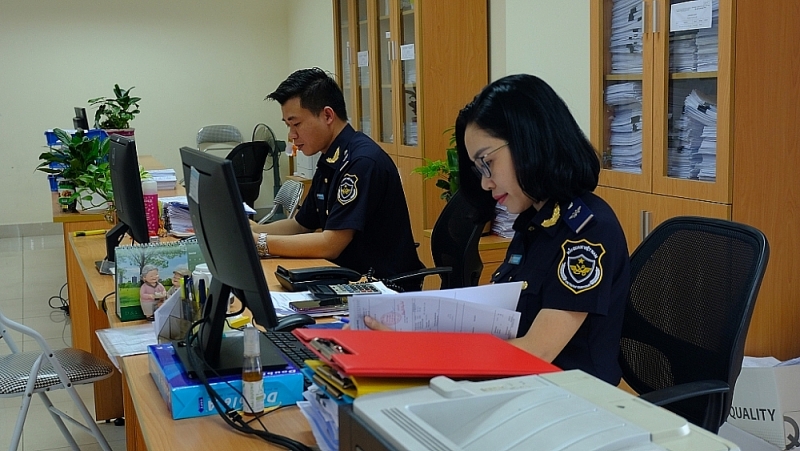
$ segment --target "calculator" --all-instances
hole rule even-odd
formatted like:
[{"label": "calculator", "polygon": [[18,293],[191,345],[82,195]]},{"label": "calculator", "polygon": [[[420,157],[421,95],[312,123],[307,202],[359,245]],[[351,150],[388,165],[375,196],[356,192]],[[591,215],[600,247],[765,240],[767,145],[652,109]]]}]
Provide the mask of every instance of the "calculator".
[{"label": "calculator", "polygon": [[354,283],[350,284],[315,285],[309,286],[309,291],[316,296],[330,297],[331,296],[348,296],[366,294],[381,294],[380,290],[373,283]]}]

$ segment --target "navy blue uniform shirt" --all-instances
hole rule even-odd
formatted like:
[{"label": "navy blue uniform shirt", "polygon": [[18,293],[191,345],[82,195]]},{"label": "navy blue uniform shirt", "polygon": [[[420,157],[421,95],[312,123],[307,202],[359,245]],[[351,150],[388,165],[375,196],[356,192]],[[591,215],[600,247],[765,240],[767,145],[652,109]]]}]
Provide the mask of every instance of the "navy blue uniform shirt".
[{"label": "navy blue uniform shirt", "polygon": [[375,277],[382,278],[422,268],[414,243],[407,206],[397,167],[388,155],[369,137],[355,130],[348,124],[336,138],[326,153],[320,156],[310,190],[302,206],[295,217],[298,223],[307,229],[340,230],[350,229],[355,230],[353,239],[333,263],[365,274],[373,267]]},{"label": "navy blue uniform shirt", "polygon": [[539,311],[544,308],[588,313],[584,323],[552,363],[563,369],[580,369],[614,385],[619,383],[621,372],[618,362],[619,344],[625,304],[629,288],[629,256],[625,237],[616,215],[607,203],[592,193],[588,193],[566,205],[559,205],[552,201],[545,204],[539,212],[531,208],[519,215],[514,224],[515,234],[510,245],[504,262],[493,276],[493,282],[525,281],[517,307],[521,315],[518,337],[526,334]]}]

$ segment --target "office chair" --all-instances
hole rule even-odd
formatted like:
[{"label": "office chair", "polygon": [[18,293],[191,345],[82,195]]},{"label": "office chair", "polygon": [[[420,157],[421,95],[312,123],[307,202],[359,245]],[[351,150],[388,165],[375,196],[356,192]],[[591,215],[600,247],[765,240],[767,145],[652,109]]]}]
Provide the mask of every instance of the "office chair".
[{"label": "office chair", "polygon": [[[110,451],[110,446],[76,391],[74,385],[91,383],[110,377],[113,371],[111,365],[84,351],[72,348],[52,350],[41,335],[33,329],[8,319],[0,310],[0,339],[4,339],[12,353],[0,356],[0,398],[22,397],[22,402],[9,446],[10,451],[18,449],[26,417],[29,410],[33,394],[38,394],[50,414],[72,449],[78,450],[79,446],[63,421],[65,419],[93,436],[103,450]],[[54,406],[45,392],[53,391],[65,388],[83,418],[85,425]],[[10,329],[34,338],[39,347],[39,351],[21,352],[9,333]]]},{"label": "office chair", "polygon": [[300,202],[304,189],[303,183],[295,180],[286,180],[280,187],[275,197],[272,209],[262,218],[257,223],[264,224],[270,221],[280,208],[284,211],[286,218],[292,218]]},{"label": "office chair", "polygon": [[243,201],[252,208],[255,208],[254,204],[260,193],[260,189],[263,178],[263,171],[267,158],[271,151],[270,147],[267,142],[261,141],[254,141],[239,144],[231,150],[225,158],[231,161],[233,166],[236,177],[238,187]]},{"label": "office chair", "polygon": [[425,277],[436,273],[441,277],[441,289],[458,288],[478,285],[483,266],[479,253],[478,246],[481,235],[486,223],[492,219],[493,212],[487,215],[483,215],[463,198],[460,192],[456,192],[445,206],[433,227],[431,238],[431,251],[435,267],[397,275],[387,280],[391,283],[408,286],[411,281],[419,281],[419,290]]},{"label": "office chair", "polygon": [[663,222],[638,246],[631,256],[631,286],[626,306],[619,359],[626,383],[644,399],[672,411],[703,428],[716,433],[729,412],[735,384],[741,369],[745,340],[757,295],[768,262],[769,248],[765,235],[753,227],[724,220],[695,217],[676,217]]},{"label": "office chair", "polygon": [[240,132],[235,126],[229,125],[211,125],[202,127],[198,132],[196,139],[198,150],[210,152],[217,155],[222,156],[231,151],[234,147],[243,142],[242,136]]}]

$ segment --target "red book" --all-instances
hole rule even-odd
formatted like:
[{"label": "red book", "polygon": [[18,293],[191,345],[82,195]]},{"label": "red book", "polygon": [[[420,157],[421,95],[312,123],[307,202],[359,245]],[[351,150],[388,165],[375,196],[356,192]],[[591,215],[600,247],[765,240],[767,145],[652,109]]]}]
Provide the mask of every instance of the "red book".
[{"label": "red book", "polygon": [[442,375],[454,378],[489,378],[536,374],[560,371],[557,367],[534,356],[490,334],[483,334],[448,332],[410,332],[321,329],[301,329],[292,332],[324,361],[349,376],[376,377],[430,377]]}]

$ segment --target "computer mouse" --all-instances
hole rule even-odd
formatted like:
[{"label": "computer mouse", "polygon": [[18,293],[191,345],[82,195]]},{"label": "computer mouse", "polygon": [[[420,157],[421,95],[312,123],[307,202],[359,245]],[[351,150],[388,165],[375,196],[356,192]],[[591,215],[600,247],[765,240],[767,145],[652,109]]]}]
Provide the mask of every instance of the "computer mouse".
[{"label": "computer mouse", "polygon": [[311,325],[316,323],[315,319],[305,314],[297,313],[299,314],[293,314],[279,319],[277,326],[272,330],[279,331],[290,331],[297,328],[306,326]]}]

